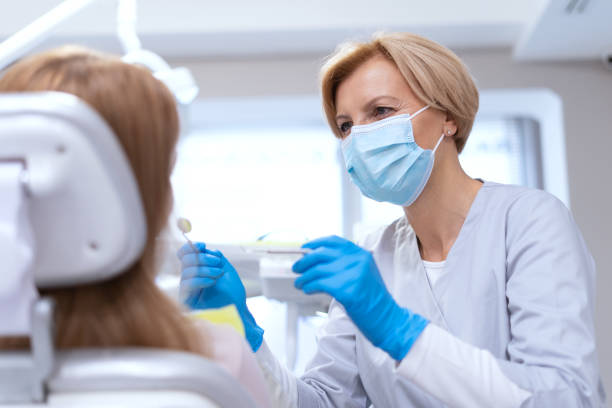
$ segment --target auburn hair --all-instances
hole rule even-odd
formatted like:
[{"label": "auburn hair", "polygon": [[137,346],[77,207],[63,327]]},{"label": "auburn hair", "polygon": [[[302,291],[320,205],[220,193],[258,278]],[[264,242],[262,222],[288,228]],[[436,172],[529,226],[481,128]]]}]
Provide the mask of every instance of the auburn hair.
[{"label": "auburn hair", "polygon": [[[128,158],[139,188],[144,208],[147,225],[146,246],[139,259],[126,271],[107,281],[71,287],[52,289],[40,289],[41,295],[51,296],[56,301],[56,344],[57,348],[142,346],[190,351],[205,355],[209,354],[203,331],[184,315],[179,304],[165,295],[155,284],[156,262],[161,240],[155,240],[166,224],[172,205],[172,193],[170,178],[179,131],[179,120],[174,97],[164,84],[158,80],[145,68],[122,62],[119,58],[80,47],[66,46],[25,58],[9,68],[0,79],[0,92],[60,91],[76,95],[101,115],[113,130]],[[0,342],[0,347],[24,347],[28,339],[5,339]]]}]

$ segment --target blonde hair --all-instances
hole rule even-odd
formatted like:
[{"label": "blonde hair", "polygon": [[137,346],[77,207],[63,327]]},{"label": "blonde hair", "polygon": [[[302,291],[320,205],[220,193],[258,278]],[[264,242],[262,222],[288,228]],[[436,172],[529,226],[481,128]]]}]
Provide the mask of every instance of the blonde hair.
[{"label": "blonde hair", "polygon": [[[56,300],[56,344],[58,348],[141,346],[185,350],[207,355],[208,351],[200,330],[182,314],[180,306],[161,292],[154,282],[156,268],[155,261],[158,248],[156,238],[166,223],[172,206],[172,193],[170,181],[174,151],[178,139],[179,123],[174,97],[166,87],[144,68],[124,63],[118,58],[78,47],[63,47],[24,59],[8,69],[0,79],[0,92],[59,91],[74,94],[86,102],[104,118],[113,130],[128,157],[141,194],[148,228],[146,246],[141,256],[127,271],[108,281],[66,288],[40,290],[41,294],[50,296]],[[15,347],[15,343],[6,339],[0,343],[0,347]],[[28,342],[16,341],[22,346]]]},{"label": "blonde hair", "polygon": [[370,42],[354,42],[341,44],[336,51],[326,62],[321,70],[321,89],[324,109],[328,123],[337,137],[343,137],[336,123],[336,93],[338,86],[362,64],[377,55],[383,56],[395,64],[416,96],[425,103],[432,107],[448,113],[456,121],[457,131],[455,139],[458,152],[462,150],[470,133],[478,107],[479,97],[478,91],[467,68],[456,55],[446,48],[428,39],[409,33],[384,33],[375,35]]}]

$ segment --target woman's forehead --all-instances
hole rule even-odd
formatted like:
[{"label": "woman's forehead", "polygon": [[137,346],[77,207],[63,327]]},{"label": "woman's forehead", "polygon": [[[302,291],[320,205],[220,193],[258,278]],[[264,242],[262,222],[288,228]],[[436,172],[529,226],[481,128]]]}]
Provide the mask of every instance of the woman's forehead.
[{"label": "woman's forehead", "polygon": [[384,57],[380,56],[372,58],[361,65],[344,80],[339,85],[336,94],[336,106],[338,114],[361,109],[372,100],[381,96],[385,95],[402,100],[416,98],[413,93],[408,84],[395,64]]}]

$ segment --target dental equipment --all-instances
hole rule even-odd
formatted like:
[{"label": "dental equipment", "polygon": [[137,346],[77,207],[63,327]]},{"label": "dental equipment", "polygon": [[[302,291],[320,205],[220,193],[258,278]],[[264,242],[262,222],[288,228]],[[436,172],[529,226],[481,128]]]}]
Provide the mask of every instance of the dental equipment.
[{"label": "dental equipment", "polygon": [[[188,129],[187,112],[186,107],[195,99],[199,91],[195,81],[189,70],[183,67],[172,68],[165,60],[158,55],[143,48],[136,31],[136,18],[137,0],[116,0],[118,5],[117,10],[117,34],[125,54],[122,59],[128,63],[141,65],[151,70],[156,78],[163,82],[175,96],[178,103],[182,134]],[[26,54],[53,34],[54,30],[63,23],[97,0],[65,0],[57,6],[17,32],[0,44],[0,70],[5,68]]]},{"label": "dental equipment", "polygon": [[139,258],[146,243],[147,226],[138,186],[127,157],[113,131],[98,113],[74,95],[58,92],[24,92],[0,95],[0,244],[3,272],[0,292],[0,336],[27,336],[31,340],[29,349],[0,350],[0,406],[27,407],[67,406],[80,407],[120,406],[168,407],[255,407],[254,401],[240,383],[223,368],[202,356],[192,353],[147,347],[55,348],[54,301],[38,292],[38,288],[71,287],[105,281],[124,273]]},{"label": "dental equipment", "polygon": [[274,247],[252,247],[242,246],[243,250],[248,253],[264,254],[275,255],[305,255],[313,250],[306,248],[296,248]]},{"label": "dental equipment", "polygon": [[0,44],[0,71],[12,63],[26,54],[36,46],[50,36],[57,27],[97,0],[66,0],[16,33]]},{"label": "dental equipment", "polygon": [[193,243],[190,239],[186,234],[192,231],[192,226],[189,220],[185,218],[181,217],[180,216],[177,220],[177,226],[178,228],[181,232],[183,236],[187,241],[193,250],[193,251],[197,253],[199,252]]}]

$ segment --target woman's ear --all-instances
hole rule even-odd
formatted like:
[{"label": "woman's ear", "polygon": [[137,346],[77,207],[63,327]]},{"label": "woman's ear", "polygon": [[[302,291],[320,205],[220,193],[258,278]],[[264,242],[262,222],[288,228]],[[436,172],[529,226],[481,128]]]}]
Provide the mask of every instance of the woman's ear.
[{"label": "woman's ear", "polygon": [[452,136],[454,140],[456,133],[457,135],[457,127],[456,123],[454,119],[450,113],[446,113],[446,119],[444,124],[444,128],[445,136]]}]

